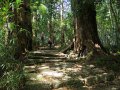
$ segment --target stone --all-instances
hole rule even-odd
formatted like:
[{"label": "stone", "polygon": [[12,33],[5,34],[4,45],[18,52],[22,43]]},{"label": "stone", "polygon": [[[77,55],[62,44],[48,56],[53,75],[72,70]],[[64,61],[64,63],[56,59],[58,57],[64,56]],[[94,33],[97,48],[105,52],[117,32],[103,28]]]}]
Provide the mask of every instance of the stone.
[{"label": "stone", "polygon": [[96,67],[93,65],[88,65],[88,67],[92,69]]},{"label": "stone", "polygon": [[96,76],[90,76],[86,78],[85,79],[85,85],[89,86],[97,84],[96,83]]},{"label": "stone", "polygon": [[115,77],[113,73],[109,73],[111,74],[108,74],[107,79],[107,81],[112,81],[116,78]]},{"label": "stone", "polygon": [[98,74],[105,73],[105,71],[101,69],[97,68],[94,68],[93,71],[94,74]]},{"label": "stone", "polygon": [[104,74],[98,74],[97,77],[97,83],[105,83],[107,80],[107,73],[102,73]]}]

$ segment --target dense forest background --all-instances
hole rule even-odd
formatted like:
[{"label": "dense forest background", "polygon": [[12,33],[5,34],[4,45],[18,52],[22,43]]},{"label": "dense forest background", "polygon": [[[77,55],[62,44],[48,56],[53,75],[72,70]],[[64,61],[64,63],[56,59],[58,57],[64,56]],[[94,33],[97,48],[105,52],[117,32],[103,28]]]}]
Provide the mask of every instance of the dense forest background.
[{"label": "dense forest background", "polygon": [[[100,59],[99,64],[102,65],[104,64],[109,67],[111,65],[112,61],[116,62],[114,66],[110,67],[112,71],[118,71],[119,67],[119,59],[116,60],[116,57],[119,58],[120,52],[120,1],[118,0],[62,0],[0,0],[0,89],[7,90],[18,90],[23,87],[23,83],[25,80],[26,74],[23,69],[27,61],[28,57],[28,53],[31,51],[39,50],[40,47],[48,47],[49,43],[47,42],[50,41],[52,46],[51,50],[52,49],[56,48],[60,51],[67,54],[73,51],[78,56],[75,56],[79,59],[84,56],[89,58],[94,57]],[[103,61],[110,58],[110,63],[108,61],[107,65]],[[102,59],[99,57],[103,57]]]}]

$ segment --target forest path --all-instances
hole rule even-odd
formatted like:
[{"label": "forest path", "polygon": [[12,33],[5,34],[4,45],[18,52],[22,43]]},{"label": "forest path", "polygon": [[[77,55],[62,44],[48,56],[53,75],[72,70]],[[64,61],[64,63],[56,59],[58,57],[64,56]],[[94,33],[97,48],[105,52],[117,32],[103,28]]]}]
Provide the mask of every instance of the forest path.
[{"label": "forest path", "polygon": [[119,90],[120,88],[120,87],[118,87],[120,84],[120,82],[118,86],[114,81],[114,73],[112,72],[108,74],[105,70],[95,67],[97,66],[91,65],[87,65],[83,63],[80,63],[79,60],[73,60],[67,59],[65,54],[61,53],[57,50],[52,50],[42,49],[44,50],[40,50],[34,51],[29,53],[28,60],[29,60],[29,64],[24,67],[24,69],[27,74],[27,80],[25,88],[25,90]]}]

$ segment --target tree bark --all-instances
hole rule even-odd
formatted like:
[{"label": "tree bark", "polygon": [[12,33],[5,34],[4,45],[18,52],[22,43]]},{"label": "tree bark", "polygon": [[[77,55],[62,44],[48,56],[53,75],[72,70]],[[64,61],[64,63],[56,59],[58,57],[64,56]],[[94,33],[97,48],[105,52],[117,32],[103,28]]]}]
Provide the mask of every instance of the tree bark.
[{"label": "tree bark", "polygon": [[61,3],[60,8],[60,23],[61,35],[61,45],[62,47],[63,43],[65,43],[64,28],[63,25],[63,0],[60,0]]},{"label": "tree bark", "polygon": [[78,30],[80,27],[79,22],[79,18],[77,17],[80,17],[76,15],[78,14],[77,11],[77,0],[71,0],[71,5],[73,13],[73,17],[74,21],[73,20],[74,26],[74,41],[73,39],[74,43],[74,50],[75,52],[79,52],[80,46],[80,35],[81,37],[79,30]]},{"label": "tree bark", "polygon": [[[103,46],[100,41],[97,30],[96,15],[95,7],[94,2],[94,0],[93,0],[89,2],[90,1],[78,0],[74,0],[74,1],[76,5],[75,9],[76,9],[77,24],[76,37],[76,42],[77,42],[79,46],[78,45],[79,53],[82,52],[80,51],[85,52],[82,50],[87,50],[87,54],[88,53],[92,51],[95,54],[99,52],[101,53],[102,51],[102,53],[106,52],[105,48]],[[79,36],[78,34],[79,32]],[[77,41],[78,40],[80,41]]]},{"label": "tree bark", "polygon": [[49,38],[52,42],[53,44],[54,40],[54,35],[53,37],[54,33],[53,22],[53,11],[54,1],[50,0],[48,0],[48,4],[49,2],[48,7],[48,14],[49,12],[48,19],[48,28],[49,34]]},{"label": "tree bark", "polygon": [[20,21],[19,24],[20,28],[26,29],[28,33],[27,37],[26,35],[27,40],[26,44],[27,46],[25,48],[30,51],[32,50],[32,28],[31,15],[30,2],[30,0],[23,0],[23,4],[21,4],[20,8],[22,8],[22,11],[20,11],[19,15],[20,13],[20,18],[22,18],[18,21]]},{"label": "tree bark", "polygon": [[32,29],[31,16],[30,1],[31,0],[22,0],[22,2],[19,7],[19,9],[15,8],[14,11],[14,20],[16,27],[16,32],[14,32],[17,36],[17,46],[15,54],[15,58],[18,59],[22,56],[22,54],[26,52],[26,50],[27,50],[31,51],[32,49]]}]

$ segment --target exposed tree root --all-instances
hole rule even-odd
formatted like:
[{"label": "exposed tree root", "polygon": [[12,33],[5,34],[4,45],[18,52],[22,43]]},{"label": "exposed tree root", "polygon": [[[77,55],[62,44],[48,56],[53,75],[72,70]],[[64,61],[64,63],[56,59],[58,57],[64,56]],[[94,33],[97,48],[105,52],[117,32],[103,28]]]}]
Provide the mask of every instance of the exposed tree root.
[{"label": "exposed tree root", "polygon": [[62,53],[66,53],[68,50],[73,49],[74,45],[74,43],[72,41],[65,49],[61,50]]}]

